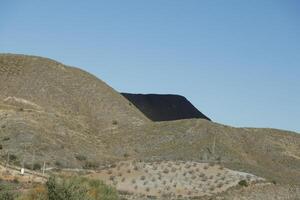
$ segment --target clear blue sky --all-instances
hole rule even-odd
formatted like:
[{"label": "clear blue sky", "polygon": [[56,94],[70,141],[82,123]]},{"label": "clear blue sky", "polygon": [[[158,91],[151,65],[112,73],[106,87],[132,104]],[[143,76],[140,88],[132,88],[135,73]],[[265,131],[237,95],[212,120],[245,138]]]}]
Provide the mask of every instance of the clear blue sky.
[{"label": "clear blue sky", "polygon": [[184,95],[200,110],[217,122],[235,126],[260,127],[272,127],[300,132],[300,1],[294,0],[179,0],[145,0],[73,1],[53,0],[49,1],[19,0],[0,0],[0,52],[20,53],[38,55],[55,59],[69,65],[77,66],[94,74],[119,91],[139,93],[172,93]]}]

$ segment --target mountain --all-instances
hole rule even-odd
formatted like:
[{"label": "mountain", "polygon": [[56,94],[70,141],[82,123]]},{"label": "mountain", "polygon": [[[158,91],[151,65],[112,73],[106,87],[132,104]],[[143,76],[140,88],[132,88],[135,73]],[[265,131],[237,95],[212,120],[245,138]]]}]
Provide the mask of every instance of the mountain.
[{"label": "mountain", "polygon": [[203,119],[210,120],[209,118],[202,113],[196,108],[184,97],[179,95],[149,94],[140,94],[120,93],[125,97],[142,112],[146,116],[153,121],[167,121],[185,119],[199,118]]}]

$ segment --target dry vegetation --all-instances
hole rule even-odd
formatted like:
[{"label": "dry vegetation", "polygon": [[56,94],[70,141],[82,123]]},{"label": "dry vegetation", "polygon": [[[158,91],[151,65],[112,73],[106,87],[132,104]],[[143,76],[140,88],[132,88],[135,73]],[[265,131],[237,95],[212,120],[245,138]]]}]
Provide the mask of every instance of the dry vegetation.
[{"label": "dry vegetation", "polygon": [[94,178],[102,180],[108,184],[115,187],[123,194],[130,194],[142,196],[165,197],[193,197],[210,196],[224,191],[239,184],[241,181],[245,181],[248,185],[259,182],[264,182],[265,180],[253,175],[228,169],[218,164],[210,163],[185,162],[181,161],[171,161],[151,162],[123,161],[98,173],[89,175],[90,178]]},{"label": "dry vegetation", "polygon": [[[104,166],[121,161],[132,160],[143,160],[135,163],[124,162],[124,166],[117,165],[108,171],[97,174],[118,189],[143,195],[161,195],[168,194],[187,196],[207,195],[216,193],[237,184],[242,175],[228,169],[247,172],[265,178],[270,182],[297,187],[300,185],[300,134],[286,131],[270,129],[235,128],[199,119],[192,119],[167,122],[151,122],[121,95],[103,82],[90,74],[75,68],[69,67],[55,61],[39,57],[7,54],[1,54],[0,62],[0,161],[5,162],[10,154],[9,164],[17,166],[21,166],[24,162],[24,167],[39,170],[45,162],[47,168],[60,168],[99,169]],[[222,163],[223,169],[216,165],[212,166],[200,162],[212,163],[217,162]],[[171,160],[168,162],[155,163],[155,160]],[[190,163],[191,167],[185,168],[186,163]],[[185,161],[179,163],[175,160]]]}]

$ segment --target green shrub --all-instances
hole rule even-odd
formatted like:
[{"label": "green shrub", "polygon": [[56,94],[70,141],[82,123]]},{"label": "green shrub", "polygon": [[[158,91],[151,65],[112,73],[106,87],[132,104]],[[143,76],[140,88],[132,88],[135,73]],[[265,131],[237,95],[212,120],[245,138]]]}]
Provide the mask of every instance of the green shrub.
[{"label": "green shrub", "polygon": [[33,168],[33,170],[41,170],[41,164],[38,163],[34,163]]},{"label": "green shrub", "polygon": [[61,162],[59,161],[55,161],[55,165],[58,167],[62,167],[63,166]]},{"label": "green shrub", "polygon": [[46,184],[48,195],[49,200],[82,200],[82,199],[86,200],[90,200],[89,196],[87,194],[87,188],[80,184],[80,182],[78,179],[62,180],[58,181],[55,177],[50,177]]},{"label": "green shrub", "polygon": [[9,159],[12,161],[16,161],[17,160],[17,156],[13,154],[11,154],[10,156],[9,154]]},{"label": "green shrub", "polygon": [[242,180],[238,182],[239,185],[245,187],[249,186],[248,185],[247,181],[246,180]]},{"label": "green shrub", "polygon": [[75,177],[64,179],[59,178],[51,177],[46,184],[47,192],[48,196],[48,200],[117,200],[119,199],[117,191],[111,187],[107,186],[102,182],[98,180],[90,180],[86,178]]},{"label": "green shrub", "polygon": [[1,191],[0,194],[0,199],[3,200],[14,200],[15,198],[15,196],[13,192],[7,191]]}]

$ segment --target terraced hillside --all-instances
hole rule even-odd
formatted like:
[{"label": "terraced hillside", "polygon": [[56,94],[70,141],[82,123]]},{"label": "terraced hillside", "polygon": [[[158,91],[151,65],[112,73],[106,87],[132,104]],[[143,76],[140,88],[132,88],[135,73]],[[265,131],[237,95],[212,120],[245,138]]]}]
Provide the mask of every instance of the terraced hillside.
[{"label": "terraced hillside", "polygon": [[263,178],[260,178],[253,175],[224,168],[224,167],[218,164],[210,163],[201,163],[186,161],[187,162],[179,161],[142,162],[131,161],[133,162],[127,161],[125,162],[121,162],[98,173],[89,175],[89,177],[103,180],[108,184],[114,186],[122,193],[141,197],[146,196],[165,198],[180,198],[184,197],[187,198],[209,196],[223,192],[240,184],[253,184],[266,182]]}]

